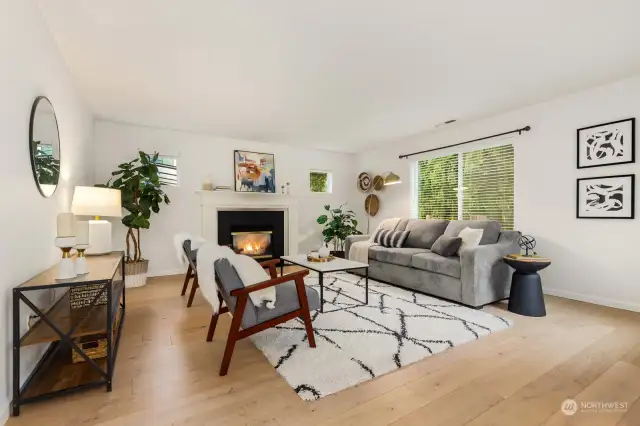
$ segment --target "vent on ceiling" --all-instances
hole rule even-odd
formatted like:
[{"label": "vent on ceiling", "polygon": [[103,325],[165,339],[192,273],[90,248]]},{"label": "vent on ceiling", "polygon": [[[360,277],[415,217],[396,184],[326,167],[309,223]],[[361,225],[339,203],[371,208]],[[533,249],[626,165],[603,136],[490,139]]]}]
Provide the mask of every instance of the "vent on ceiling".
[{"label": "vent on ceiling", "polygon": [[456,122],[456,120],[455,119],[451,119],[440,123],[435,126],[436,128],[439,127],[443,126]]}]

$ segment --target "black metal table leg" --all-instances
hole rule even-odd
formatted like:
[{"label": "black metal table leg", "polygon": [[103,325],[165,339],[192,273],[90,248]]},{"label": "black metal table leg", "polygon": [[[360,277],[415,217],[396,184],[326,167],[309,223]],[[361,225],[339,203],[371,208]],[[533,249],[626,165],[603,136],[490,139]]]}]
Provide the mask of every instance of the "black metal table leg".
[{"label": "black metal table leg", "polygon": [[19,299],[17,294],[17,290],[14,289],[12,294],[13,298],[13,391],[12,410],[13,416],[18,416],[20,411],[20,364],[20,332],[19,328],[20,324],[19,317]]},{"label": "black metal table leg", "polygon": [[365,268],[365,305],[368,305],[368,279],[369,275],[368,272],[368,268],[369,267]]},{"label": "black metal table leg", "polygon": [[281,274],[279,275],[283,276],[284,274],[283,270],[285,261],[282,259],[281,258],[280,265],[280,272]]},{"label": "black metal table leg", "polygon": [[319,272],[319,276],[320,294],[320,312],[322,313],[324,312],[323,307],[324,302],[323,295],[323,273],[321,272]]}]

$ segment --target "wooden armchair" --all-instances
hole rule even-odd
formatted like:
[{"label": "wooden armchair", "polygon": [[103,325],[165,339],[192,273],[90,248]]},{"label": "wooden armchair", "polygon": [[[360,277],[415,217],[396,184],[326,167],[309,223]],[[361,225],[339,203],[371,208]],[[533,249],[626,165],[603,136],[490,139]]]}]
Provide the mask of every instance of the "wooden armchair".
[{"label": "wooden armchair", "polygon": [[197,250],[191,250],[191,240],[186,239],[183,243],[183,249],[185,256],[188,261],[188,268],[185,277],[183,287],[182,286],[181,296],[185,295],[188,288],[189,280],[194,279],[192,290],[190,294],[188,304],[187,306],[190,307],[193,301],[194,295],[196,290],[198,286],[197,279],[197,271],[196,267],[197,257]]},{"label": "wooden armchair", "polygon": [[[212,315],[206,342],[210,342],[213,338],[219,315],[227,312],[231,313],[233,317],[228,336],[219,376],[226,376],[234,349],[236,341],[282,323],[298,317],[303,320],[310,346],[315,347],[314,333],[311,321],[310,310],[319,309],[320,301],[318,293],[314,289],[304,286],[304,278],[310,271],[304,270],[278,277],[276,269],[277,258],[260,264],[268,268],[272,279],[246,287],[243,284],[233,266],[225,259],[218,259],[215,264],[218,287],[218,299],[225,302],[226,306],[220,308],[218,313]],[[276,285],[276,300],[274,310],[263,306],[256,307],[252,302],[249,293]]]}]

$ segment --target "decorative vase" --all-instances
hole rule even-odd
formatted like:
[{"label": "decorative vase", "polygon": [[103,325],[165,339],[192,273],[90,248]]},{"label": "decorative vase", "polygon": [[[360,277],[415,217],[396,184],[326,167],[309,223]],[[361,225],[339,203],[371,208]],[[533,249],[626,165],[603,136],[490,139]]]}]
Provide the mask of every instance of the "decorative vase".
[{"label": "decorative vase", "polygon": [[330,255],[330,251],[328,247],[326,241],[318,251],[318,256],[321,258],[325,258],[329,256]]}]

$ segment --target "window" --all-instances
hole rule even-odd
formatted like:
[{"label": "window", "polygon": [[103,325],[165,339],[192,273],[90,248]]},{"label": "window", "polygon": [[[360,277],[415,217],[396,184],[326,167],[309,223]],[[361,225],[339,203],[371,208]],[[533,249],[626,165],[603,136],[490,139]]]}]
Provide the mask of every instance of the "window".
[{"label": "window", "polygon": [[310,191],[316,193],[332,193],[332,176],[330,172],[318,171],[311,171],[309,177],[310,187]]},{"label": "window", "polygon": [[449,155],[432,159],[418,161],[416,182],[418,218],[428,217],[454,220],[481,217],[499,221],[504,229],[514,229],[514,152],[512,144],[462,153]]},{"label": "window", "polygon": [[167,156],[159,155],[156,163],[158,167],[159,180],[162,185],[174,186],[178,186],[178,179],[177,158]]}]

